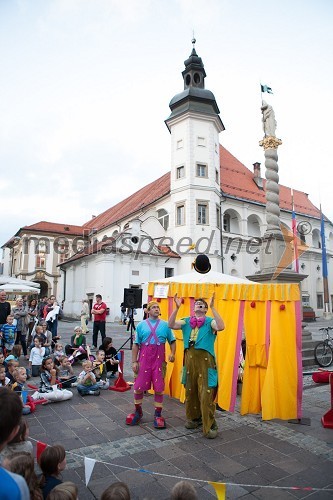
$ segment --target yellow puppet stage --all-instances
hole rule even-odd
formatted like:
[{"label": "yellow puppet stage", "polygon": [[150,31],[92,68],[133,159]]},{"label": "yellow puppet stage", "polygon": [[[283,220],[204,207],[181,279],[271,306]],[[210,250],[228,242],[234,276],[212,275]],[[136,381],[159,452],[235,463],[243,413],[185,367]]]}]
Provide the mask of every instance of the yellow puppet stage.
[{"label": "yellow puppet stage", "polygon": [[[185,299],[178,313],[178,319],[191,315],[195,298],[201,297],[206,299],[207,303],[215,292],[215,306],[225,321],[225,330],[218,333],[215,348],[219,381],[216,400],[220,407],[232,412],[235,408],[239,359],[242,337],[246,338],[246,354],[240,410],[242,414],[262,412],[262,418],[266,420],[275,418],[286,419],[301,418],[302,387],[301,322],[300,290],[297,284],[259,284],[244,280],[233,279],[231,283],[217,282],[230,278],[223,274],[210,272],[205,275],[201,275],[189,273],[189,280],[196,280],[201,282],[178,282],[176,277],[149,283],[148,288],[149,301],[153,298],[158,300],[161,308],[161,318],[167,320],[174,307],[173,298],[175,294]],[[183,343],[181,330],[174,331],[177,341],[176,359],[174,364],[168,363],[165,393],[184,401],[184,388],[180,382],[180,375],[183,362]],[[206,315],[212,316],[211,310]]]}]

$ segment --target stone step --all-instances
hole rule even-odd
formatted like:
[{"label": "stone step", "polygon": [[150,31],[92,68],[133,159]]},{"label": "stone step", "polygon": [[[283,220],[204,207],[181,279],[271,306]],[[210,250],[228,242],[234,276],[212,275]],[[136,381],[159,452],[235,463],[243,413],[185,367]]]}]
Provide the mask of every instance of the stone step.
[{"label": "stone step", "polygon": [[313,346],[305,346],[307,347],[302,346],[302,354],[304,355],[306,353],[309,355],[314,353],[315,345]]},{"label": "stone step", "polygon": [[314,366],[318,366],[315,361],[314,356],[302,356],[302,366],[305,367]]}]

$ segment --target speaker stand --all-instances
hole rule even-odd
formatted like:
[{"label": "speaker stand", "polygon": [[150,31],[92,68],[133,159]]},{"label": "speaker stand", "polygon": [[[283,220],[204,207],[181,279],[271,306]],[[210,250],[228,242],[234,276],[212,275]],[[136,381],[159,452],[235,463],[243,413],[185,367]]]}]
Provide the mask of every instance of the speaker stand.
[{"label": "speaker stand", "polygon": [[[136,328],[135,329],[134,314],[134,308],[131,308],[131,313],[129,316],[129,320],[127,326],[127,332],[131,331],[130,332],[130,336],[128,338],[122,345],[118,350],[119,351],[123,348],[127,349],[132,350],[133,344],[133,332],[135,332]],[[130,347],[124,347],[129,341],[130,343]]]}]

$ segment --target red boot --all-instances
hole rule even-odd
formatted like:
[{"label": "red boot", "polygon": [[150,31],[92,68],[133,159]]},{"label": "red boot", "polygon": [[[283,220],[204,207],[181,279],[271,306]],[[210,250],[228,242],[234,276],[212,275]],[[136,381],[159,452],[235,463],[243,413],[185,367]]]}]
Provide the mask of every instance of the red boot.
[{"label": "red boot", "polygon": [[136,409],[135,412],[128,415],[127,414],[126,421],[126,425],[132,425],[130,426],[138,425],[140,422],[143,416],[143,414],[142,410]]}]

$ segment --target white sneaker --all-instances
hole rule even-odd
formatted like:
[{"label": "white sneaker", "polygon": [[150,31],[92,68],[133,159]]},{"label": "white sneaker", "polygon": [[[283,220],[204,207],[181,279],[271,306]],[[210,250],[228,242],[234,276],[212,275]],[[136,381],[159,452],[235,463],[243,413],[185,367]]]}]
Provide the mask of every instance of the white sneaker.
[{"label": "white sneaker", "polygon": [[79,382],[73,382],[75,383],[71,383],[71,387],[77,387],[78,383]]}]

